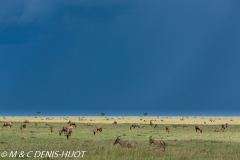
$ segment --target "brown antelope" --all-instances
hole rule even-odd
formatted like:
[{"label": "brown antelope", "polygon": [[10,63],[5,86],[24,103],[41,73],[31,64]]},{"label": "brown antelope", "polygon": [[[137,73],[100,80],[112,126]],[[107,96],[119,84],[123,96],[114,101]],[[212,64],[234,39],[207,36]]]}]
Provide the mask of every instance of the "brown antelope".
[{"label": "brown antelope", "polygon": [[36,127],[38,124],[38,122],[35,122]]},{"label": "brown antelope", "polygon": [[225,124],[226,128],[228,127],[228,123]]},{"label": "brown antelope", "polygon": [[188,127],[188,125],[187,124],[183,124],[182,128]]},{"label": "brown antelope", "polygon": [[150,120],[150,126],[153,126],[153,122],[152,121],[154,120]]},{"label": "brown antelope", "polygon": [[59,131],[59,136],[61,136],[62,132],[64,132],[66,137],[67,137],[68,140],[69,136],[71,136],[73,127],[71,126],[65,126],[62,128],[63,129]]},{"label": "brown antelope", "polygon": [[70,119],[68,123],[70,126],[75,126],[76,128],[76,123],[75,122],[71,122]]},{"label": "brown antelope", "polygon": [[165,126],[166,133],[167,131],[169,135],[170,131],[170,126]]},{"label": "brown antelope", "polygon": [[225,129],[225,124],[222,124],[221,127],[221,129]]},{"label": "brown antelope", "polygon": [[149,143],[152,144],[157,145],[161,145],[165,146],[166,145],[164,141],[162,140],[154,140],[154,137],[153,139],[151,135],[149,138]]},{"label": "brown antelope", "polygon": [[136,148],[136,144],[132,142],[127,141],[123,141],[119,138],[121,137],[119,135],[113,144],[114,144],[114,145],[118,143],[123,147],[132,148]]},{"label": "brown antelope", "polygon": [[216,128],[214,131],[215,132],[221,132],[221,130]]},{"label": "brown antelope", "polygon": [[135,128],[136,127],[140,128],[140,124],[138,123],[134,123],[130,126],[130,130],[133,128],[131,127]]},{"label": "brown antelope", "polygon": [[26,137],[22,137],[23,140],[28,140],[28,138]]},{"label": "brown antelope", "polygon": [[22,130],[22,128],[26,128],[27,123],[21,123],[20,129]]},{"label": "brown antelope", "polygon": [[49,126],[50,128],[51,134],[53,131],[54,125],[50,124],[46,124],[46,126]]},{"label": "brown antelope", "polygon": [[4,122],[4,125],[3,123],[2,129],[5,127],[9,126],[11,128],[12,127],[12,123],[14,122],[10,121],[8,122]]},{"label": "brown antelope", "polygon": [[28,122],[30,121],[26,120],[22,123],[30,123]]},{"label": "brown antelope", "polygon": [[95,127],[97,128],[93,131],[94,135],[99,132],[100,132],[100,135],[102,131],[102,127],[103,126],[99,125]]},{"label": "brown antelope", "polygon": [[114,121],[113,124],[117,124],[117,121]]},{"label": "brown antelope", "polygon": [[225,129],[221,129],[221,132],[226,132],[226,130]]},{"label": "brown antelope", "polygon": [[165,146],[164,145],[157,148],[152,149],[151,151],[158,152],[165,152]]},{"label": "brown antelope", "polygon": [[158,124],[156,124],[155,123],[154,128],[158,127]]},{"label": "brown antelope", "polygon": [[217,128],[213,131],[216,132],[226,132],[226,130],[222,128],[223,129],[217,129]]},{"label": "brown antelope", "polygon": [[92,123],[84,123],[84,126],[92,126]]},{"label": "brown antelope", "polygon": [[196,132],[199,131],[202,133],[202,128],[201,130],[200,126],[196,125],[195,128]]}]

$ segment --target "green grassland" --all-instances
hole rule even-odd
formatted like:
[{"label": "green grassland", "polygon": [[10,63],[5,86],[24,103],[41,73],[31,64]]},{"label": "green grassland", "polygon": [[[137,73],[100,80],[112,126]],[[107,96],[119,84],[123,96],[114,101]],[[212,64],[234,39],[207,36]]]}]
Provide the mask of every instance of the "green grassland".
[{"label": "green grassland", "polygon": [[[1,153],[5,151],[9,153],[12,151],[24,151],[24,153],[31,151],[57,151],[61,152],[72,151],[86,151],[83,157],[73,158],[61,157],[53,158],[46,157],[44,158],[32,158],[22,157],[25,159],[64,159],[107,160],[144,160],[149,159],[153,160],[162,159],[176,160],[213,159],[219,160],[240,159],[240,117],[184,117],[184,120],[180,120],[181,117],[121,117],[88,117],[84,116],[80,122],[78,117],[50,117],[48,121],[48,117],[7,117],[1,118],[1,127],[5,121],[13,121],[13,128],[5,127],[0,130],[0,159],[19,159],[19,154],[14,158],[6,158],[1,157]],[[64,135],[59,136],[59,131],[63,126],[67,125],[68,119],[77,123],[77,127],[73,127],[73,132],[68,141]],[[165,152],[155,152],[151,150],[159,146],[149,145],[149,137],[153,136],[156,140],[161,139],[167,143]],[[138,146],[135,148],[124,148],[118,144],[113,146],[113,144],[118,135],[123,140],[127,140],[135,143]],[[214,132],[215,128],[221,129],[221,124],[228,123],[227,132]],[[103,125],[103,132],[93,135],[93,131],[96,125]],[[20,125],[25,119],[30,121],[26,129],[20,130]],[[141,123],[141,128],[130,129],[130,124],[134,122]],[[204,133],[196,133],[195,129],[195,125],[200,125]],[[168,134],[165,130],[166,125],[171,126],[171,132]],[[46,123],[55,125],[52,134],[49,127]],[[149,125],[151,119],[154,124],[158,124],[158,127],[154,128]],[[84,123],[92,123],[94,126],[84,126]],[[182,124],[188,124],[188,127],[182,128]],[[119,124],[113,125],[113,121],[117,121]],[[210,118],[215,122],[209,122]],[[36,126],[34,122],[39,122]],[[23,136],[27,140],[22,139]],[[173,126],[177,126],[175,129]]]}]

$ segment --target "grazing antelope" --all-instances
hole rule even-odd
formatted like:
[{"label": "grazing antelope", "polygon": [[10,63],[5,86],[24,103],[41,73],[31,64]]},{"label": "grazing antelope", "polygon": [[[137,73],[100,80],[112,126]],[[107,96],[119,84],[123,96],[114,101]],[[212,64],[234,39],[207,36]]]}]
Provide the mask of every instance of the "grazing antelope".
[{"label": "grazing antelope", "polygon": [[153,139],[151,135],[149,138],[149,142],[150,144],[159,145],[159,144],[164,146],[167,144],[162,140],[154,140],[154,137]]},{"label": "grazing antelope", "polygon": [[27,123],[21,123],[20,129],[22,130],[22,128],[26,128]]},{"label": "grazing antelope", "polygon": [[93,131],[94,135],[99,132],[100,132],[100,135],[102,131],[102,127],[103,126],[99,125],[95,127],[97,128]]},{"label": "grazing antelope", "polygon": [[156,124],[155,123],[154,128],[158,127],[158,124]]},{"label": "grazing antelope", "polygon": [[8,122],[4,122],[4,125],[3,123],[2,129],[5,127],[9,126],[11,128],[12,127],[12,123],[14,122],[10,121]]},{"label": "grazing antelope", "polygon": [[70,119],[68,123],[70,126],[75,126],[76,128],[76,123],[75,122],[71,122]]},{"label": "grazing antelope", "polygon": [[114,121],[113,124],[117,124],[117,121]]},{"label": "grazing antelope", "polygon": [[201,130],[200,126],[196,125],[195,128],[196,132],[199,130],[202,134],[202,128]]},{"label": "grazing antelope", "polygon": [[132,148],[136,148],[136,144],[132,142],[127,141],[123,141],[119,138],[121,137],[119,135],[113,144],[114,144],[114,145],[118,143],[123,147]]},{"label": "grazing antelope", "polygon": [[134,123],[130,126],[130,130],[133,128],[131,127],[135,128],[136,127],[140,128],[140,124],[138,123]]},{"label": "grazing antelope", "polygon": [[59,136],[61,136],[62,132],[64,132],[66,137],[67,137],[68,140],[69,136],[71,136],[73,127],[71,126],[65,126],[62,128],[63,129],[59,131]]},{"label": "grazing antelope", "polygon": [[35,122],[36,127],[38,124],[38,122]]},{"label": "grazing antelope", "polygon": [[45,125],[50,127],[51,134],[53,131],[54,126],[51,124],[47,124]]},{"label": "grazing antelope", "polygon": [[170,131],[170,126],[165,126],[166,133],[167,131],[169,135]]}]

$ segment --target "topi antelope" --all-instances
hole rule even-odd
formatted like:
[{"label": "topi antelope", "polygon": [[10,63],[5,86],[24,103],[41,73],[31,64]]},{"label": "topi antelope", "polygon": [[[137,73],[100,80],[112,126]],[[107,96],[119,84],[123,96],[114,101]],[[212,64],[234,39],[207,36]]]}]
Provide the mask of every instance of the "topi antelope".
[{"label": "topi antelope", "polygon": [[167,131],[169,135],[170,131],[170,126],[165,126],[166,133]]},{"label": "topi antelope", "polygon": [[154,120],[150,120],[150,126],[153,126],[154,125],[152,121]]},{"label": "topi antelope", "polygon": [[214,131],[215,132],[221,132],[221,130],[216,128]]},{"label": "topi antelope", "polygon": [[26,137],[22,137],[23,140],[28,140],[28,138]]},{"label": "topi antelope", "polygon": [[84,126],[92,126],[92,123],[84,123]]},{"label": "topi antelope", "polygon": [[140,128],[140,124],[138,123],[134,123],[130,126],[130,130],[133,128],[131,127],[135,128],[136,127]]},{"label": "topi antelope", "polygon": [[22,123],[30,123],[28,122],[30,121],[26,120]]},{"label": "topi antelope", "polygon": [[75,126],[76,128],[76,123],[75,122],[71,122],[70,119],[68,123],[70,126]]},{"label": "topi antelope", "polygon": [[221,127],[221,129],[225,129],[225,124],[222,124]]},{"label": "topi antelope", "polygon": [[99,125],[95,127],[97,128],[93,131],[94,135],[99,132],[100,132],[100,135],[102,131],[102,127],[103,126]]},{"label": "topi antelope", "polygon": [[71,136],[72,132],[72,128],[74,127],[71,126],[65,126],[62,128],[63,129],[59,131],[59,135],[60,137],[63,131],[65,133],[65,137],[66,135],[68,140],[69,136]]},{"label": "topi antelope", "polygon": [[202,128],[201,130],[200,126],[196,125],[195,128],[196,132],[199,131],[202,133]]},{"label": "topi antelope", "polygon": [[12,127],[12,123],[14,122],[10,121],[8,122],[4,122],[4,123],[2,127],[2,129],[5,127],[10,126],[10,129]]},{"label": "topi antelope", "polygon": [[228,127],[228,123],[225,124],[226,128]]},{"label": "topi antelope", "polygon": [[151,135],[149,138],[149,142],[150,144],[159,145],[165,146],[167,144],[162,140],[154,140],[154,137],[153,139]]},{"label": "topi antelope", "polygon": [[53,131],[54,126],[51,124],[47,124],[45,125],[50,127],[51,134]]},{"label": "topi antelope", "polygon": [[165,152],[165,146],[164,145],[157,148],[152,149],[151,151],[158,152]]},{"label": "topi antelope", "polygon": [[21,123],[20,129],[22,130],[22,128],[26,128],[27,123]]},{"label": "topi antelope", "polygon": [[182,128],[188,127],[188,125],[187,124],[183,124]]},{"label": "topi antelope", "polygon": [[114,145],[118,143],[123,147],[132,148],[136,148],[136,144],[132,142],[127,141],[123,141],[119,138],[121,137],[119,135],[113,144],[114,144]]}]

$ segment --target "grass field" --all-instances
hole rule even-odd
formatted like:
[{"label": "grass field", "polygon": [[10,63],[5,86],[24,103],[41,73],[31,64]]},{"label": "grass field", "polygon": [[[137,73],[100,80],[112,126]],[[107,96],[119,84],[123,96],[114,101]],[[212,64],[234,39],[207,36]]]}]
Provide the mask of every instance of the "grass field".
[{"label": "grass field", "polygon": [[[184,117],[183,121],[178,117],[99,117],[81,117],[81,121],[76,117],[55,117],[49,121],[46,117],[7,117],[1,118],[1,125],[7,121],[13,121],[12,128],[4,127],[0,133],[0,159],[64,159],[105,160],[116,160],[129,159],[127,160],[166,159],[172,160],[214,159],[219,160],[240,159],[240,117]],[[65,135],[59,136],[58,132],[67,124],[68,120],[76,122],[78,126],[73,128],[73,133],[67,141]],[[165,152],[153,152],[152,150],[159,146],[149,145],[149,137],[153,136],[156,140],[161,139],[167,143]],[[118,135],[123,140],[127,140],[135,143],[138,146],[135,148],[124,148],[118,144],[113,146],[113,144]],[[48,151],[56,152],[61,155],[55,158],[43,154],[41,158],[37,151]],[[101,134],[93,135],[94,127],[99,124],[103,125],[103,130]],[[214,132],[215,128],[221,129],[221,124],[228,123],[227,132]],[[30,121],[26,129],[20,130],[20,125],[25,119]],[[141,123],[141,128],[130,129],[130,124],[134,122]],[[195,129],[195,125],[200,125],[204,133],[196,133]],[[148,124],[152,119],[154,124],[159,124],[155,129]],[[15,158],[8,158],[10,153],[18,151]],[[166,125],[171,126],[171,132],[168,134],[165,130]],[[49,127],[46,123],[55,125],[52,134]],[[73,152],[79,158],[69,158]],[[93,123],[92,127],[88,126],[84,126],[84,123]],[[188,124],[188,127],[182,128],[182,124]],[[3,152],[7,152],[7,157],[2,156]],[[113,121],[117,121],[118,125],[112,125]],[[24,156],[21,158],[21,151],[24,151]],[[66,152],[71,153],[65,157]],[[27,152],[31,158],[27,158]],[[210,119],[215,121],[210,123]],[[34,122],[39,122],[36,126]],[[86,151],[83,156],[83,151]],[[175,129],[173,126],[177,126]],[[35,153],[36,157],[34,158]]]}]

